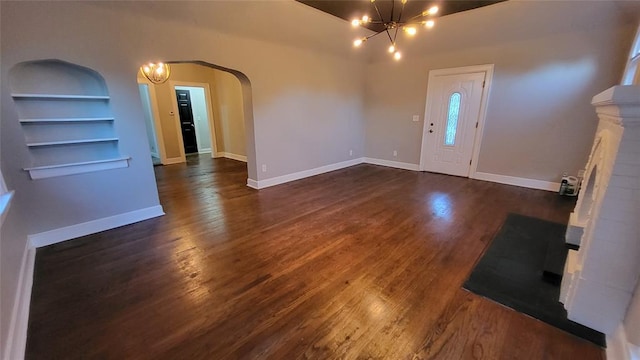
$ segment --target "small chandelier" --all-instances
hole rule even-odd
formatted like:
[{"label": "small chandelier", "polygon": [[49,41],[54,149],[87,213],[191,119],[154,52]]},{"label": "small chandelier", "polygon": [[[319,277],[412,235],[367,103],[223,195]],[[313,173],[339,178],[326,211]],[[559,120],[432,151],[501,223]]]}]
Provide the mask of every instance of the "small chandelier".
[{"label": "small chandelier", "polygon": [[433,6],[417,15],[407,20],[403,21],[402,17],[405,4],[408,0],[401,0],[401,8],[399,9],[397,19],[395,17],[395,0],[393,0],[390,18],[388,21],[384,19],[375,1],[377,0],[370,0],[374,7],[377,18],[375,19],[366,15],[359,19],[354,19],[351,23],[354,27],[361,26],[368,24],[378,25],[382,25],[384,29],[366,37],[356,39],[353,43],[355,47],[359,47],[365,42],[371,38],[383,33],[386,33],[390,41],[388,52],[392,54],[395,60],[400,60],[401,54],[398,49],[396,41],[398,32],[401,28],[408,36],[414,36],[417,32],[417,27],[422,26],[430,30],[436,24],[432,17],[436,15],[439,10],[438,6]]},{"label": "small chandelier", "polygon": [[140,69],[145,78],[151,82],[155,84],[161,84],[167,81],[169,77],[170,73],[170,68],[168,64],[160,62],[158,63],[151,63],[143,65]]}]

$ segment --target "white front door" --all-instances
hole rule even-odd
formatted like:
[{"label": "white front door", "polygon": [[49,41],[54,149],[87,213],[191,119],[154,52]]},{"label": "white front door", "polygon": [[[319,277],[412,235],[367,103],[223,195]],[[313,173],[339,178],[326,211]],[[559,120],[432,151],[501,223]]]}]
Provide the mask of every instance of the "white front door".
[{"label": "white front door", "polygon": [[461,68],[461,73],[455,73],[456,69],[431,71],[429,77],[421,158],[421,170],[460,176],[469,177],[477,129],[480,121],[481,109],[485,79],[488,71],[465,72],[465,68]]}]

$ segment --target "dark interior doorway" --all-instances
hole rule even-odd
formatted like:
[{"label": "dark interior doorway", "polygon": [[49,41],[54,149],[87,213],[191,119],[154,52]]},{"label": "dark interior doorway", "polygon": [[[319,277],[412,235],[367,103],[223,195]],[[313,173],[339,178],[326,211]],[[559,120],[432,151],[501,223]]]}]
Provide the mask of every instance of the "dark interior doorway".
[{"label": "dark interior doorway", "polygon": [[198,148],[197,144],[195,127],[189,90],[175,90],[178,105],[179,115],[179,119],[181,126],[181,130],[183,139],[185,154],[198,153]]}]

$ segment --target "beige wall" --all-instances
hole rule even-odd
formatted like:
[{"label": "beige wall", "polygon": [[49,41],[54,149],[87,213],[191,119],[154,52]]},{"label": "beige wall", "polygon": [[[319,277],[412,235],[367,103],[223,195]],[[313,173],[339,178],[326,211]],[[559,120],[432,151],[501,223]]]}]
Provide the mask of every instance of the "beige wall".
[{"label": "beige wall", "polygon": [[179,121],[177,113],[172,115],[174,111],[175,93],[173,89],[173,85],[188,83],[204,83],[209,85],[211,103],[209,111],[210,119],[214,124],[216,143],[216,149],[218,153],[223,152],[242,156],[246,156],[246,147],[242,89],[241,84],[237,77],[230,73],[201,65],[185,63],[171,64],[171,73],[169,81],[162,84],[152,84],[145,79],[139,71],[138,76],[138,81],[147,83],[155,89],[156,98],[162,130],[162,136],[165,146],[165,154],[168,159],[181,157],[179,137],[180,133],[175,123]]},{"label": "beige wall", "polygon": [[217,123],[217,130],[216,134],[218,146],[218,152],[222,152],[242,156],[246,156],[245,128],[242,91],[241,85],[238,79],[233,75],[227,72],[214,70],[215,86],[213,91],[212,100],[214,107],[213,111],[216,115]]},{"label": "beige wall", "polygon": [[[558,182],[564,170],[573,175],[584,166],[593,138],[597,117],[590,103],[592,96],[619,82],[633,34],[633,27],[612,25],[581,31],[569,32],[479,47],[468,47],[421,56],[404,57],[401,64],[390,60],[373,63],[367,67],[366,86],[366,156],[415,164],[419,164],[423,122],[412,122],[412,115],[417,114],[423,119],[425,107],[428,75],[430,70],[482,64],[495,64],[493,83],[489,97],[487,113],[477,171],[524,178]],[[392,156],[393,150],[398,150],[398,158]]]}]

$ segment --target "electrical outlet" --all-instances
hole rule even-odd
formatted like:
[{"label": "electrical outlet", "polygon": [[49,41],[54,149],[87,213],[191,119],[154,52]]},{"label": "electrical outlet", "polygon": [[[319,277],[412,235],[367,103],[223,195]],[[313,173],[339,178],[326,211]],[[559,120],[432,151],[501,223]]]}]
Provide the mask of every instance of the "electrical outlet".
[{"label": "electrical outlet", "polygon": [[579,170],[577,174],[577,177],[582,178],[584,178],[585,172],[585,170]]},{"label": "electrical outlet", "polygon": [[349,155],[352,156],[353,156],[353,150],[349,150]]},{"label": "electrical outlet", "polygon": [[415,122],[419,122],[420,118],[420,116],[418,115],[413,115],[412,121]]},{"label": "electrical outlet", "polygon": [[262,168],[262,172],[267,172],[267,165],[265,164],[263,164],[261,168]]},{"label": "electrical outlet", "polygon": [[396,157],[397,157],[397,150],[394,150],[393,152],[393,156]]}]

